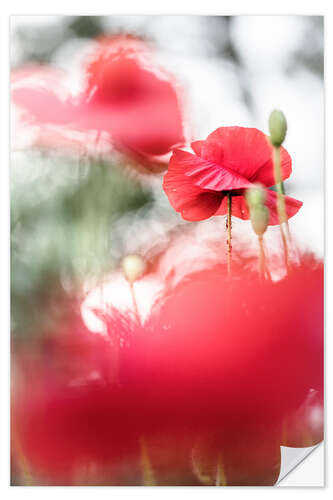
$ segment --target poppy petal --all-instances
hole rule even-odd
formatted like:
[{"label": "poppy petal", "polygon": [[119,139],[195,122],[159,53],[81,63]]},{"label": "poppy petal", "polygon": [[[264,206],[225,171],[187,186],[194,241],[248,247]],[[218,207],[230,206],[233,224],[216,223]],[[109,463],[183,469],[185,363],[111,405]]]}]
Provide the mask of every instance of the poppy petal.
[{"label": "poppy petal", "polygon": [[199,156],[201,156],[201,153],[203,145],[205,141],[201,140],[199,140],[191,143],[191,147],[195,154]]},{"label": "poppy petal", "polygon": [[282,445],[292,447],[308,447],[316,445],[323,440],[324,422],[324,414],[323,395],[322,391],[317,391],[313,389],[310,389],[305,400],[303,402],[296,410],[285,417],[283,424],[283,434]]},{"label": "poppy petal", "polygon": [[[252,182],[258,182],[270,187],[276,184],[274,172],[274,165],[271,157],[258,171]],[[291,175],[292,169],[292,162],[291,158],[289,154],[285,148],[281,147],[280,150],[280,166],[282,178],[283,180],[287,179]]]},{"label": "poppy petal", "polygon": [[65,75],[47,66],[36,66],[13,72],[13,101],[23,112],[22,118],[28,123],[34,123],[40,127],[46,124],[54,126],[59,125],[75,131],[87,132],[94,130],[111,136],[112,144],[122,151],[138,154],[138,158],[162,157],[170,153],[172,148],[184,145],[184,121],[181,96],[174,78],[157,65],[153,60],[151,52],[146,44],[134,38],[121,36],[99,40],[94,54],[90,54],[84,66],[86,87],[73,98],[65,84]]},{"label": "poppy petal", "polygon": [[187,204],[183,205],[182,211],[182,215],[185,220],[192,221],[198,221],[206,219],[210,217],[215,214],[221,203],[221,198],[215,193],[202,191],[193,201]]},{"label": "poppy petal", "polygon": [[[252,182],[261,182],[268,187],[275,184],[273,168],[272,153],[272,147],[267,136],[256,128],[235,127],[220,127],[208,136],[206,142],[224,151],[223,166],[232,170]],[[281,162],[282,178],[285,179],[289,177],[291,172],[291,159],[287,152],[282,148]]]},{"label": "poppy petal", "polygon": [[[266,190],[266,200],[265,205],[269,208],[270,214],[269,225],[277,225],[280,223],[278,214],[277,203],[278,197],[276,192],[271,190]],[[287,215],[288,219],[294,216],[299,210],[303,204],[302,202],[293,198],[288,196],[284,196],[285,203]]]},{"label": "poppy petal", "polygon": [[24,111],[24,118],[28,121],[38,124],[38,125],[51,124],[55,125],[72,123],[76,119],[77,109],[69,100],[69,94],[64,83],[64,75],[61,73],[46,67],[31,66],[12,73],[12,97],[15,104]]},{"label": "poppy petal", "polygon": [[217,144],[213,142],[203,141],[196,141],[191,144],[191,146],[194,152],[203,159],[213,162],[219,165],[223,166],[224,152]]},{"label": "poppy petal", "polygon": [[192,180],[184,174],[184,158],[188,160],[187,154],[195,159],[195,156],[180,150],[175,150],[171,158],[168,170],[163,179],[163,188],[168,197],[170,203],[177,212],[180,212],[185,220],[193,221],[204,220],[215,214],[219,207],[223,198],[223,194],[205,190],[193,184]]},{"label": "poppy petal", "polygon": [[[237,217],[243,220],[249,220],[250,216],[248,206],[244,196],[240,195],[242,196],[233,196],[232,199],[232,216]],[[216,215],[226,215],[227,213],[227,197],[225,197],[222,202],[220,207]]]},{"label": "poppy petal", "polygon": [[[232,196],[232,215],[243,220],[248,220],[251,218],[245,196]],[[277,208],[277,192],[270,190],[266,190],[266,196],[267,196],[265,204],[269,209],[270,213],[269,225],[276,225],[280,223]],[[286,208],[288,219],[294,216],[302,206],[302,202],[286,195],[285,198]],[[227,215],[227,198],[225,197],[222,201],[219,209],[215,215]]]},{"label": "poppy petal", "polygon": [[[280,471],[281,463],[280,447],[276,437],[267,435],[262,430],[251,431],[245,433],[240,430],[233,435],[232,441],[228,441],[222,434],[209,435],[198,440],[191,453],[193,471],[203,485],[226,486],[268,486],[276,484]],[[231,435],[232,429],[227,429]]]},{"label": "poppy petal", "polygon": [[185,151],[177,150],[177,160],[184,175],[191,178],[191,183],[201,188],[219,192],[223,191],[248,188],[252,185],[249,181],[231,170],[215,163],[192,154]]},{"label": "poppy petal", "polygon": [[132,37],[117,36],[101,38],[94,54],[89,57],[86,68],[88,84],[86,93],[90,96],[91,113],[96,115],[99,126],[110,133],[114,141],[119,145],[142,154],[153,155],[163,155],[169,152],[174,148],[184,144],[184,134],[182,106],[176,83],[173,77],[155,64],[149,47],[140,40]]}]

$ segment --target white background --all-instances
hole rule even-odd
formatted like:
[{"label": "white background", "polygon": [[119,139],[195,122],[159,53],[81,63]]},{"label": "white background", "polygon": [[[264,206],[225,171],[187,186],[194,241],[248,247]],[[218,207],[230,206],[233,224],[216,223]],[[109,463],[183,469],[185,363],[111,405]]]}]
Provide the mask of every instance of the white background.
[{"label": "white background", "polygon": [[[272,14],[326,15],[325,23],[326,127],[326,169],[325,180],[326,202],[326,257],[332,245],[332,232],[329,214],[333,205],[330,167],[332,156],[328,136],[331,116],[328,112],[332,105],[329,89],[333,87],[331,52],[333,44],[333,20],[329,7],[332,2],[318,0],[314,3],[291,1],[268,2],[260,1],[243,2],[234,0],[227,4],[217,1],[196,2],[176,0],[160,3],[150,0],[112,2],[95,0],[91,5],[80,2],[58,0],[55,4],[31,0],[27,2],[11,0],[6,6],[2,6],[0,31],[1,41],[1,101],[0,106],[1,126],[0,130],[1,178],[0,186],[1,253],[0,263],[1,287],[1,357],[0,361],[1,375],[1,445],[0,467],[2,498],[30,494],[32,498],[48,496],[87,497],[102,495],[124,498],[128,496],[155,497],[183,497],[187,492],[194,497],[212,495],[236,495],[244,493],[244,488],[229,488],[222,491],[214,488],[193,488],[185,490],[181,488],[116,488],[112,489],[104,488],[65,488],[31,488],[9,488],[9,300],[9,201],[8,178],[8,54],[9,15],[48,14],[86,15],[135,14],[218,14],[223,15],[246,14]],[[314,486],[322,483],[323,463],[323,447],[319,447],[283,482],[285,486]],[[251,498],[256,498],[279,494],[305,497],[329,494],[330,480],[329,475],[326,479],[326,488],[319,489],[307,488],[292,489],[284,488],[246,488],[246,494]],[[326,386],[329,386],[330,371],[328,359],[330,315],[327,309],[326,334]],[[326,304],[330,304],[330,266],[327,258],[326,265]],[[325,470],[330,470],[330,461],[329,448],[326,444]],[[326,397],[326,423],[329,415],[329,401]],[[326,429],[326,436],[330,433]]]}]

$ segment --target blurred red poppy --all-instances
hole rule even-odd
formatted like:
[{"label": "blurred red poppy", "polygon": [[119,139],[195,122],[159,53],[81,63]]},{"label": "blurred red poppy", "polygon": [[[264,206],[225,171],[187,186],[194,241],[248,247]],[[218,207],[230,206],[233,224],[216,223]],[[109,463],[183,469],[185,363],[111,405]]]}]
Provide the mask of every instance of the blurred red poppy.
[{"label": "blurred red poppy", "polygon": [[[184,277],[175,285],[167,286],[142,326],[130,315],[111,310],[100,312],[106,324],[105,337],[91,333],[77,317],[58,324],[57,331],[38,340],[36,345],[23,346],[13,351],[12,437],[14,461],[33,478],[34,484],[144,484],[145,468],[151,469],[156,485],[226,484],[231,485],[267,485],[276,483],[280,468],[280,446],[309,446],[321,441],[323,432],[322,405],[323,379],[323,263],[303,254],[301,265],[291,264],[289,276],[277,282],[260,281],[256,272],[245,271],[247,259],[235,262],[234,279],[228,280],[223,265],[215,264]],[[146,456],[143,466],[143,448]]]},{"label": "blurred red poppy", "polygon": [[[225,215],[227,211],[227,192],[231,192],[233,197],[231,214],[244,220],[250,219],[248,207],[244,196],[245,190],[251,187],[255,183],[260,183],[268,188],[275,185],[272,156],[272,148],[266,135],[254,128],[234,127],[221,127],[210,134],[205,141],[196,141],[191,144],[194,154],[178,149],[174,151],[170,161],[168,170],[164,177],[163,187],[173,208],[180,213],[185,220],[194,221],[204,220],[214,215]],[[279,219],[277,211],[277,193],[266,188],[266,204],[270,212],[269,225],[279,224]],[[285,149],[281,147],[281,168],[283,181],[291,175],[291,157]],[[285,198],[288,219],[296,214],[302,205],[300,201],[287,196]]]},{"label": "blurred red poppy", "polygon": [[13,74],[13,99],[15,104],[24,111],[24,120],[39,126],[61,126],[73,131],[107,133],[113,145],[123,151],[134,154],[147,160],[160,160],[175,147],[184,144],[184,131],[181,101],[174,79],[154,62],[152,51],[143,41],[128,36],[119,36],[99,39],[96,48],[84,62],[83,69],[84,88],[78,95],[71,95],[66,85],[67,76],[48,67],[34,67],[17,70]]},{"label": "blurred red poppy", "polygon": [[[129,465],[131,474],[121,468],[122,460],[129,464],[137,462],[140,451],[136,427],[130,425],[131,416],[127,412],[130,401],[126,403],[121,381],[122,361],[121,341],[123,328],[117,319],[113,318],[113,327],[116,331],[112,339],[93,334],[86,329],[79,317],[69,315],[66,320],[28,345],[18,343],[13,352],[13,382],[11,424],[13,461],[19,469],[21,477],[32,484],[59,485],[87,484],[91,481],[103,482],[103,474],[107,475],[109,484],[118,481],[120,476],[125,484],[141,480],[141,471],[138,463],[137,468],[138,478],[133,466]],[[127,329],[124,343],[128,343],[131,332]]]},{"label": "blurred red poppy", "polygon": [[[260,282],[256,274],[244,270],[242,263],[235,267],[235,279],[228,281],[222,266],[200,271],[186,277],[174,289],[168,290],[157,305],[150,321],[151,334],[147,323],[140,340],[132,339],[137,347],[128,353],[133,355],[132,366],[140,365],[140,377],[133,382],[140,389],[141,412],[146,405],[150,425],[162,428],[176,422],[193,435],[199,436],[210,431],[220,435],[223,443],[230,436],[230,444],[224,444],[232,458],[232,447],[242,446],[242,440],[254,439],[251,464],[255,458],[260,471],[263,457],[254,450],[266,441],[274,448],[274,443],[303,447],[319,443],[323,437],[322,401],[318,396],[314,409],[313,394],[323,394],[323,269],[321,263],[303,254],[301,264],[292,266],[289,276],[277,282]],[[239,465],[238,473],[229,469],[234,485],[243,474]]]}]

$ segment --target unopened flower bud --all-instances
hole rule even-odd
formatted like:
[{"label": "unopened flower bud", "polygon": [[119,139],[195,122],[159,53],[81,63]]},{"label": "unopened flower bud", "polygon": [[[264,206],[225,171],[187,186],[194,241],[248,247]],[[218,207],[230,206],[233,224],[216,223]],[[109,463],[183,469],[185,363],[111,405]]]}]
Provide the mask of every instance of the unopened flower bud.
[{"label": "unopened flower bud", "polygon": [[283,113],[279,110],[275,110],[270,114],[269,121],[270,140],[274,147],[278,147],[282,144],[285,138],[287,130],[287,122],[285,117]]},{"label": "unopened flower bud", "polygon": [[250,208],[251,207],[263,206],[266,199],[266,193],[261,184],[254,184],[252,188],[247,189],[246,194],[246,200]]},{"label": "unopened flower bud", "polygon": [[268,225],[269,219],[269,211],[267,207],[263,205],[259,206],[258,206],[250,208],[250,216],[252,227],[254,231],[258,236],[262,236],[266,230]]},{"label": "unopened flower bud", "polygon": [[132,283],[141,278],[145,270],[145,263],[142,257],[135,255],[129,255],[123,259],[122,263],[122,267],[123,273],[125,277],[128,281]]}]

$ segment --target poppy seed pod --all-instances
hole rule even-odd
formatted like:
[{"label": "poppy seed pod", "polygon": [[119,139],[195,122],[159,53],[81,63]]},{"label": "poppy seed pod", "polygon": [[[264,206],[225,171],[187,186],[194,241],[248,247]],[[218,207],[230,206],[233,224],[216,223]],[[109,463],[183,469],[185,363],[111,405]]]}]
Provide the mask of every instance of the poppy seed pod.
[{"label": "poppy seed pod", "polygon": [[258,236],[262,236],[266,230],[268,225],[269,219],[269,211],[267,207],[263,205],[256,205],[258,206],[254,206],[250,207],[250,216],[251,222],[253,229]]},{"label": "poppy seed pod", "polygon": [[278,147],[283,143],[286,135],[287,129],[287,122],[283,112],[278,110],[274,110],[270,115],[269,119],[269,123],[270,139],[273,146]]},{"label": "poppy seed pod", "polygon": [[145,270],[145,263],[141,256],[135,255],[129,255],[123,259],[122,263],[122,267],[123,273],[125,277],[128,281],[132,283],[141,278]]},{"label": "poppy seed pod", "polygon": [[263,188],[264,187],[259,184],[255,184],[255,185],[246,191],[246,200],[250,208],[255,207],[259,207],[263,205],[266,199],[266,194]]}]

